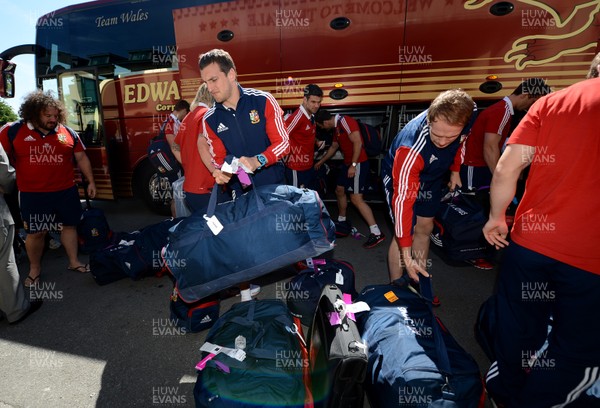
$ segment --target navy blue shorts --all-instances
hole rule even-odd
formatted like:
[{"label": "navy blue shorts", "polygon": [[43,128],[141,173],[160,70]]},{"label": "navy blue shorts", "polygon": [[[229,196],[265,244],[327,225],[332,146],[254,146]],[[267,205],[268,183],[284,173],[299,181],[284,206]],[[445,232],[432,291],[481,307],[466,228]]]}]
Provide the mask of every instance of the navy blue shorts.
[{"label": "navy blue shorts", "polygon": [[[442,180],[437,180],[432,182],[422,182],[417,195],[413,208],[413,212],[414,216],[426,217],[431,218],[435,216],[440,207],[442,196]],[[392,176],[390,175],[383,168],[382,173],[382,177],[385,196],[392,222],[395,223],[395,218],[393,212],[392,201],[394,192],[394,188]],[[413,226],[416,221],[416,217],[413,221]]]},{"label": "navy blue shorts", "polygon": [[46,231],[52,231],[57,232],[61,231],[63,226],[75,226],[79,223],[82,213],[82,209],[77,188],[78,187],[74,186],[68,189],[55,192],[19,192],[19,202],[25,231],[29,234]]},{"label": "navy blue shorts", "polygon": [[363,194],[368,182],[369,170],[369,161],[365,161],[357,164],[355,177],[351,178],[347,178],[348,169],[350,166],[343,164],[338,168],[339,174],[338,172],[336,185],[344,187],[346,192],[353,194]]},{"label": "navy blue shorts", "polygon": [[295,170],[290,169],[286,167],[285,170],[286,180],[287,184],[300,188],[302,187],[314,190],[316,189],[316,173],[313,167],[306,170],[301,171]]}]

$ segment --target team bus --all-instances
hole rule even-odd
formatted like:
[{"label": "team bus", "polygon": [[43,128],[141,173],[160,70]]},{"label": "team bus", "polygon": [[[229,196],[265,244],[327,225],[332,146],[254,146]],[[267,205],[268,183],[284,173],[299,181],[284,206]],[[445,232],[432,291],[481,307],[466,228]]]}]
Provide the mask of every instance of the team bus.
[{"label": "team bus", "polygon": [[[178,99],[192,100],[201,81],[197,63],[199,54],[213,48],[224,48],[234,57],[241,85],[271,92],[286,111],[296,108],[301,100],[303,87],[309,83],[319,84],[326,94],[322,105],[380,126],[388,144],[401,126],[422,109],[441,91],[451,88],[464,88],[482,107],[510,93],[526,77],[542,77],[555,91],[583,79],[598,46],[600,27],[600,0],[521,0],[505,1],[483,0],[172,0],[98,0],[67,7],[39,17],[35,44],[27,49],[34,53],[38,87],[56,92],[69,111],[68,125],[78,131],[89,150],[100,198],[109,199],[139,195],[157,209],[161,209],[170,187],[155,171],[146,158],[147,145]],[[8,63],[13,51],[0,54],[8,69],[0,82],[12,90],[14,65]]]}]

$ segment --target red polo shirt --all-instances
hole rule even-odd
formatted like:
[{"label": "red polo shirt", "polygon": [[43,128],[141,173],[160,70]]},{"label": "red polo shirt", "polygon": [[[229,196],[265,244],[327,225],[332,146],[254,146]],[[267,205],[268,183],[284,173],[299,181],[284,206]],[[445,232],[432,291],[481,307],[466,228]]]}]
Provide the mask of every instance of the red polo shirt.
[{"label": "red polo shirt", "polygon": [[[356,120],[348,116],[336,115],[335,120],[336,129],[335,133],[335,137],[340,147],[340,149],[344,157],[344,163],[348,166],[352,165],[353,159],[352,161],[354,145],[349,137],[350,133],[355,132],[360,132],[359,126]],[[365,149],[361,145],[361,151],[356,163],[362,163],[368,159]]]},{"label": "red polo shirt", "polygon": [[175,138],[175,143],[179,145],[181,154],[182,164],[185,174],[185,178],[183,186],[184,191],[196,194],[203,194],[208,193],[212,190],[215,180],[202,161],[197,145],[198,137],[202,137],[202,120],[208,109],[206,106],[198,106],[184,118]]},{"label": "red polo shirt", "polygon": [[[64,190],[74,186],[74,168],[75,164],[74,153],[84,151],[85,147],[76,132],[69,128],[59,124],[54,130],[45,135],[33,127],[31,123],[20,122],[8,124],[0,130],[0,141],[11,160],[15,168],[17,176],[17,188],[23,192],[52,192]],[[12,143],[9,139],[9,133],[13,134],[15,132]]]},{"label": "red polo shirt", "polygon": [[285,163],[288,168],[299,171],[304,171],[312,168],[314,160],[314,148],[316,136],[316,126],[310,114],[301,105],[294,113],[288,116],[285,120],[286,125],[289,136],[290,151],[289,155],[285,157]]},{"label": "red polo shirt", "polygon": [[525,117],[509,139],[508,143],[535,147],[535,153],[531,164],[524,195],[517,209],[511,237],[517,244],[567,264],[600,275],[600,253],[598,249],[598,236],[600,229],[600,195],[597,191],[600,184],[600,174],[598,170],[597,159],[600,148],[598,132],[600,105],[600,78],[582,81],[562,90],[543,97],[534,103]]}]

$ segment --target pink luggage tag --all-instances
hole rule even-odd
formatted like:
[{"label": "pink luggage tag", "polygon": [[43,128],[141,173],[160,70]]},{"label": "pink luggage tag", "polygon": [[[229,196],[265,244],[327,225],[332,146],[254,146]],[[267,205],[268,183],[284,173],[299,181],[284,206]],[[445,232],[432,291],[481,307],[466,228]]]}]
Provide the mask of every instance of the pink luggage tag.
[{"label": "pink luggage tag", "polygon": [[195,367],[197,370],[201,371],[206,367],[206,363],[216,356],[216,354],[210,353],[199,362],[197,364]]},{"label": "pink luggage tag", "polygon": [[[205,368],[207,363],[211,360],[218,354],[223,353],[239,361],[243,361],[246,357],[246,353],[240,349],[233,349],[212,344],[213,343],[206,342],[201,346],[200,351],[208,352],[209,354],[200,361],[195,367],[197,370],[201,371]],[[229,374],[230,370],[229,367],[225,364],[219,361],[215,361],[216,366],[224,372]]]},{"label": "pink luggage tag", "polygon": [[245,187],[249,186],[252,184],[250,179],[247,173],[244,168],[240,166],[237,171],[236,173],[240,182],[244,188]]},{"label": "pink luggage tag", "polygon": [[341,325],[346,317],[356,322],[355,314],[364,311],[370,310],[370,307],[364,302],[352,303],[351,296],[348,294],[343,294],[343,299],[338,299],[334,304],[334,308],[336,311],[329,314],[329,321],[332,326]]}]

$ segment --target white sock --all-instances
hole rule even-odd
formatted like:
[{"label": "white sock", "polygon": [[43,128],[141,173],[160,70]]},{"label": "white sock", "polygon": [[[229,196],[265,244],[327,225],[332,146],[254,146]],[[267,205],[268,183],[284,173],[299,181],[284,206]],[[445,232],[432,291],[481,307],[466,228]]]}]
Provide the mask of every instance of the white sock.
[{"label": "white sock", "polygon": [[370,228],[370,232],[375,235],[381,235],[381,232],[377,224],[376,224],[369,227]]},{"label": "white sock", "polygon": [[250,293],[250,289],[240,290],[241,300],[243,302],[252,300],[251,294]]},{"label": "white sock", "polygon": [[346,217],[344,216],[338,216],[338,222],[341,222],[346,221]]}]

